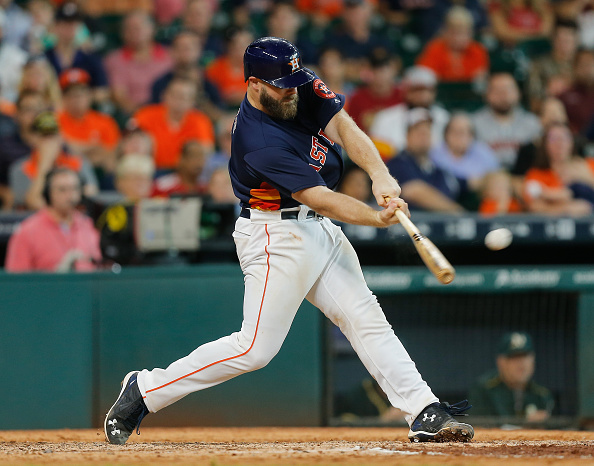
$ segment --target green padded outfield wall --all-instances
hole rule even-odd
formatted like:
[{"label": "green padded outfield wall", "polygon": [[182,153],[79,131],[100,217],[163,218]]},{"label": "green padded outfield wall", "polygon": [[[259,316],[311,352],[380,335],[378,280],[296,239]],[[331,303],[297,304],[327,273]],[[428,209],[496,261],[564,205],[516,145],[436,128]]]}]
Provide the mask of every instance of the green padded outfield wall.
[{"label": "green padded outfield wall", "polygon": [[[124,270],[121,274],[15,275],[0,274],[0,396],[5,402],[0,409],[0,429],[97,427],[118,392],[120,379],[129,370],[165,366],[204,343],[239,330],[242,318],[243,277],[237,265],[205,265],[185,268],[146,268]],[[288,337],[279,354],[267,367],[204,391],[192,394],[155,416],[149,416],[143,425],[319,425],[324,423],[324,376],[323,315],[310,305],[304,304],[298,313]],[[423,268],[365,268],[365,275],[370,287],[379,297],[401,293],[447,294],[500,293],[535,290],[566,291],[579,293],[577,347],[579,416],[594,417],[594,268],[585,267],[460,267],[455,282],[443,287]]]},{"label": "green padded outfield wall", "polygon": [[[0,292],[2,296],[0,343],[0,372],[3,378],[0,394],[6,402],[0,410],[0,429],[87,427],[100,425],[107,410],[117,395],[121,379],[129,370],[162,367],[194,350],[199,345],[239,330],[242,321],[243,277],[238,266],[226,265],[183,268],[147,268],[124,271],[118,275],[107,273],[80,275],[0,275]],[[146,425],[320,425],[322,421],[322,359],[321,313],[306,302],[298,313],[288,337],[276,358],[265,368],[242,376],[202,392],[192,394],[156,416],[146,417]]]},{"label": "green padded outfield wall", "polygon": [[0,383],[0,397],[4,400],[0,409],[0,429],[41,429],[63,427],[79,428],[92,426],[93,388],[93,340],[92,309],[93,297],[89,281],[63,276],[15,276],[1,275],[0,280],[0,372],[2,379]]},{"label": "green padded outfield wall", "polygon": [[594,419],[594,293],[586,293],[581,295],[580,304],[580,311],[578,314],[578,377],[580,416],[589,419]]}]

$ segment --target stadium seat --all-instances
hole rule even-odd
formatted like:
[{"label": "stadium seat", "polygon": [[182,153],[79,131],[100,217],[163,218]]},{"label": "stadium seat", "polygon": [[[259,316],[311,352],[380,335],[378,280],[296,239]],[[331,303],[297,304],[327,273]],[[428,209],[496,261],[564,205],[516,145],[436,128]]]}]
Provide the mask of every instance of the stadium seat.
[{"label": "stadium seat", "polygon": [[437,95],[436,100],[449,111],[460,110],[471,112],[475,111],[483,105],[483,98],[475,89],[474,85],[472,83],[462,82],[443,82],[438,84],[437,89]]},{"label": "stadium seat", "polygon": [[101,34],[105,40],[104,45],[100,54],[104,55],[122,46],[121,31],[121,24],[124,17],[120,15],[104,15],[97,19],[97,24],[100,28]]}]

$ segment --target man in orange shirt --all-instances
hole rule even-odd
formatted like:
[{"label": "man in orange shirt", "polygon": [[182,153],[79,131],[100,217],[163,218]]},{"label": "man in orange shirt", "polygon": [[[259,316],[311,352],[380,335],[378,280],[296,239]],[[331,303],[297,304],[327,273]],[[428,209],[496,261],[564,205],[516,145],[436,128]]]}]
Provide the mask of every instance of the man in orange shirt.
[{"label": "man in orange shirt", "polygon": [[158,170],[173,170],[177,166],[183,144],[190,140],[196,140],[204,144],[210,152],[215,140],[213,124],[205,114],[193,108],[195,100],[196,87],[194,81],[180,77],[174,77],[170,82],[163,95],[163,103],[145,106],[134,115],[134,122],[138,127],[152,136],[155,144],[155,165]]},{"label": "man in orange shirt", "polygon": [[489,69],[489,58],[485,47],[472,39],[473,31],[473,19],[471,13],[465,8],[461,6],[455,6],[448,11],[442,36],[430,41],[425,48],[416,64],[431,68],[441,81],[462,82],[468,82],[485,77]]},{"label": "man in orange shirt", "polygon": [[63,110],[58,113],[58,121],[64,140],[72,153],[85,157],[96,167],[101,167],[104,171],[109,173],[113,172],[115,164],[115,151],[120,139],[120,132],[116,122],[110,116],[91,110],[92,98],[92,91],[90,87],[90,76],[85,70],[73,68],[65,71],[60,76],[60,85],[63,92]]},{"label": "man in orange shirt", "polygon": [[342,0],[296,0],[295,4],[298,9],[304,14],[311,17],[315,17],[319,21],[325,25],[330,21],[337,18],[342,12],[344,8],[344,4]]}]

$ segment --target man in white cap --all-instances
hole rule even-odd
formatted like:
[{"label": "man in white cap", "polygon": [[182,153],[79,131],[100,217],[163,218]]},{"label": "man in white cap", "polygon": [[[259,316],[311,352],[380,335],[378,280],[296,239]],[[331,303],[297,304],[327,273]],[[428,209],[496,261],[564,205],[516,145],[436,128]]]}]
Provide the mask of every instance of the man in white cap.
[{"label": "man in white cap", "polygon": [[444,129],[449,119],[449,112],[435,104],[437,79],[435,73],[427,67],[415,66],[408,69],[403,77],[404,97],[405,102],[388,108],[377,113],[370,129],[370,137],[377,143],[387,144],[390,149],[386,155],[393,155],[406,148],[407,130],[407,115],[410,109],[417,107],[425,108],[430,112],[433,123],[432,128],[432,146],[442,141]]}]

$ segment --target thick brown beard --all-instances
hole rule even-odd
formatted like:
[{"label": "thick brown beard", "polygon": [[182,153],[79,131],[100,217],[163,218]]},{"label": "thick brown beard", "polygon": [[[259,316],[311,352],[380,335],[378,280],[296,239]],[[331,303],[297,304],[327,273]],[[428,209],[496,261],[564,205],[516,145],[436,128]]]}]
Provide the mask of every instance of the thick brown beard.
[{"label": "thick brown beard", "polygon": [[287,120],[295,118],[297,113],[298,95],[294,94],[290,101],[284,102],[275,99],[267,93],[265,88],[262,88],[260,95],[260,103],[270,116],[277,119]]}]

